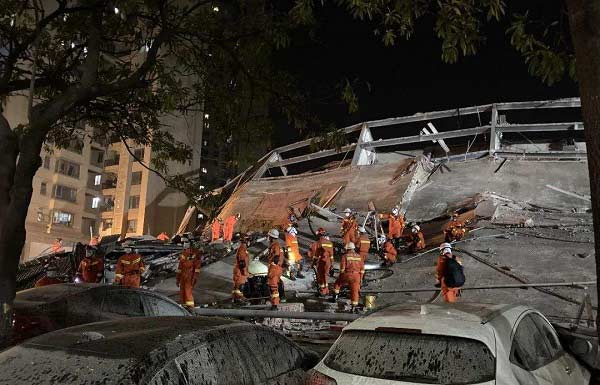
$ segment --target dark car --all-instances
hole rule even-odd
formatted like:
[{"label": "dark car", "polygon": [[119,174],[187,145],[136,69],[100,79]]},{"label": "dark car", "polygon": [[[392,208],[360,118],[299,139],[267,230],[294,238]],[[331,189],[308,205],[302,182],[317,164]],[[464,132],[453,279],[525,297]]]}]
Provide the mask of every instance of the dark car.
[{"label": "dark car", "polygon": [[174,385],[178,384],[199,385],[302,385],[306,371],[318,362],[318,357],[268,328],[238,321],[201,317],[138,317],[121,320],[82,325],[44,334],[0,353],[0,384],[27,385],[31,384],[42,385],[58,384],[81,385],[101,384],[106,385]]},{"label": "dark car", "polygon": [[58,284],[24,290],[17,293],[14,303],[14,319],[12,345],[47,332],[81,324],[140,316],[190,316],[187,310],[172,300],[162,295],[145,290],[128,288],[117,286],[93,284]]}]

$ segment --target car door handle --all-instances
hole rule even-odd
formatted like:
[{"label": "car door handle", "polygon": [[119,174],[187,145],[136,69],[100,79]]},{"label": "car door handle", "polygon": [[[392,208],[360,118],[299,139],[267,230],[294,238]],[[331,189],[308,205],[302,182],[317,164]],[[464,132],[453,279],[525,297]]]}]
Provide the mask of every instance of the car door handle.
[{"label": "car door handle", "polygon": [[571,375],[572,371],[572,369],[568,366],[567,365],[564,369],[567,374],[570,375]]}]

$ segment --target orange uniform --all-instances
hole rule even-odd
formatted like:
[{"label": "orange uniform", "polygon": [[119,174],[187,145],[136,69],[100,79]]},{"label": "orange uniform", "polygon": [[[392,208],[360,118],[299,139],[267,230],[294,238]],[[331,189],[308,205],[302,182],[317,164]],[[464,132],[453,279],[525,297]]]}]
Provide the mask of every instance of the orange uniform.
[{"label": "orange uniform", "polygon": [[340,274],[334,285],[334,291],[336,295],[338,295],[342,286],[349,286],[351,295],[351,302],[352,306],[358,305],[359,299],[359,293],[361,284],[364,274],[364,263],[360,255],[352,251],[348,251],[342,257],[340,264]]},{"label": "orange uniform", "polygon": [[211,227],[212,237],[212,241],[218,240],[220,238],[221,228],[221,224],[218,219],[215,219],[212,224]]},{"label": "orange uniform", "polygon": [[389,264],[393,264],[396,262],[397,258],[397,250],[392,243],[391,240],[387,240],[384,245],[384,257],[387,263]]},{"label": "orange uniform", "polygon": [[122,255],[118,260],[116,269],[115,282],[123,286],[130,287],[139,288],[141,283],[141,274],[145,271],[145,267],[141,255],[134,253]]},{"label": "orange uniform", "polygon": [[80,263],[78,268],[78,272],[85,283],[99,283],[103,277],[104,269],[104,259],[99,256],[85,257]]},{"label": "orange uniform", "polygon": [[169,239],[168,234],[167,236],[166,232],[161,232],[157,237],[158,240],[164,241],[168,241]]},{"label": "orange uniform", "polygon": [[359,244],[358,246],[360,255],[363,260],[363,264],[366,261],[368,252],[369,252],[371,242],[367,234],[362,234],[359,239]]},{"label": "orange uniform", "polygon": [[435,276],[436,280],[441,283],[441,293],[445,302],[450,303],[456,303],[459,295],[460,288],[449,288],[445,282],[445,278],[447,263],[449,257],[446,255],[440,255],[437,260]]},{"label": "orange uniform", "polygon": [[343,238],[344,245],[350,242],[356,243],[358,236],[358,224],[355,218],[352,215],[351,217],[343,219],[341,230],[341,234]]},{"label": "orange uniform", "polygon": [[382,214],[381,217],[383,219],[388,218],[388,237],[391,239],[396,239],[401,237],[404,230],[405,224],[404,216],[400,215],[386,214]]},{"label": "orange uniform", "polygon": [[413,253],[424,249],[426,245],[425,242],[423,234],[420,230],[416,233],[411,233],[410,237],[409,246],[409,250]]},{"label": "orange uniform", "polygon": [[282,267],[278,264],[271,262],[268,268],[268,285],[270,290],[271,296],[271,302],[274,307],[280,303],[280,298],[278,288],[279,283],[282,273]]},{"label": "orange uniform", "polygon": [[65,251],[63,247],[61,242],[57,240],[55,240],[51,248],[51,253],[62,253]]},{"label": "orange uniform", "polygon": [[234,227],[237,222],[237,217],[234,215],[232,215],[225,219],[225,220],[223,228],[223,240],[226,241],[231,241],[233,237]]},{"label": "orange uniform", "polygon": [[94,236],[93,239],[92,237],[89,243],[90,246],[98,246],[100,242],[99,238],[98,236]]},{"label": "orange uniform", "polygon": [[235,262],[233,269],[233,288],[232,295],[235,300],[244,297],[240,287],[246,283],[249,275],[249,267],[250,261],[248,253],[246,244],[242,242],[237,250]]},{"label": "orange uniform", "polygon": [[201,268],[201,259],[200,252],[196,249],[188,248],[182,251],[180,258],[176,278],[176,284],[179,286],[181,303],[186,306],[190,307],[194,307],[195,305],[193,294],[193,289],[196,285]]},{"label": "orange uniform", "polygon": [[285,240],[288,251],[288,259],[291,264],[298,264],[301,258],[299,248],[297,237],[294,235],[286,232],[285,236]]},{"label": "orange uniform", "polygon": [[[331,268],[333,259],[332,257],[333,245],[328,239],[323,239],[317,242],[317,263],[316,261],[317,269],[317,283],[319,287],[319,293],[326,296],[329,292],[328,283],[328,274]],[[331,247],[327,246],[331,243]]]},{"label": "orange uniform", "polygon": [[277,240],[274,240],[271,244],[269,248],[268,259],[269,264],[270,264],[274,261],[273,260],[276,255],[279,256],[278,266],[279,264],[280,268],[283,264],[284,257],[282,248],[280,244]]},{"label": "orange uniform", "polygon": [[51,285],[65,283],[57,278],[53,278],[45,276],[37,281],[36,280],[35,287],[40,287],[47,286]]},{"label": "orange uniform", "polygon": [[463,239],[466,233],[466,229],[463,222],[456,219],[452,219],[447,225],[445,231],[445,238],[446,242],[459,241]]}]

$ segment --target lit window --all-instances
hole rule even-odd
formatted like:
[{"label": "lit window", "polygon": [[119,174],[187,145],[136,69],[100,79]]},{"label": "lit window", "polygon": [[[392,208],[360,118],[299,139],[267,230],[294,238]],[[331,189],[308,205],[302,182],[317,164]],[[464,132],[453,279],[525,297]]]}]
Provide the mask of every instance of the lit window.
[{"label": "lit window", "polygon": [[202,173],[206,174],[207,173],[207,169],[206,168],[202,168]]},{"label": "lit window", "polygon": [[94,185],[97,186],[101,185],[101,182],[102,176],[99,174],[95,176],[94,181]]},{"label": "lit window", "polygon": [[207,112],[204,116],[205,119],[209,119],[209,115]]},{"label": "lit window", "polygon": [[219,12],[219,10],[220,10],[218,6],[214,6],[213,9],[214,12]]},{"label": "lit window", "polygon": [[114,12],[115,14],[119,14],[119,9],[116,7],[114,7]]},{"label": "lit window", "polygon": [[100,197],[94,197],[92,200],[92,208],[94,209],[98,208],[100,203],[101,199]]},{"label": "lit window", "polygon": [[53,214],[53,224],[60,225],[68,226],[68,227],[72,226],[73,222],[73,214],[67,212],[59,211],[54,211]]}]

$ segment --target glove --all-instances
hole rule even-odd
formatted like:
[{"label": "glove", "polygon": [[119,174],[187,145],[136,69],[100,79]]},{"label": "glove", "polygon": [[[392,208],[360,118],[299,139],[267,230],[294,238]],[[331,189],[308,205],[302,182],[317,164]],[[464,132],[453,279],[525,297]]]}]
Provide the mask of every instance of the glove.
[{"label": "glove", "polygon": [[441,282],[436,282],[434,286],[437,288],[441,288]]},{"label": "glove", "polygon": [[332,267],[329,271],[329,276],[333,278],[334,276],[334,270]]}]

